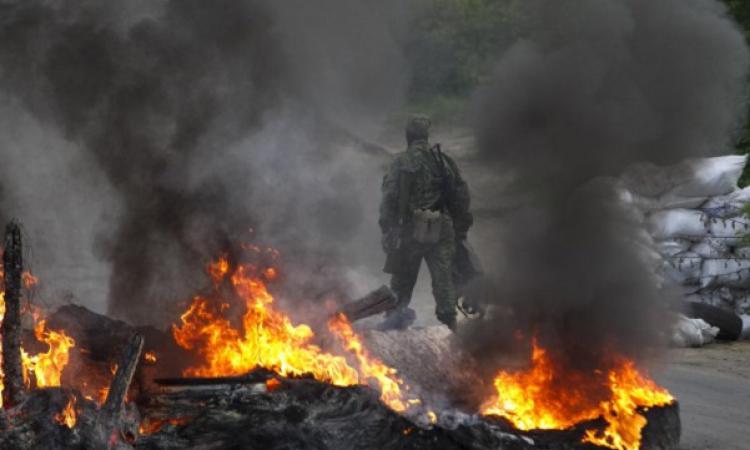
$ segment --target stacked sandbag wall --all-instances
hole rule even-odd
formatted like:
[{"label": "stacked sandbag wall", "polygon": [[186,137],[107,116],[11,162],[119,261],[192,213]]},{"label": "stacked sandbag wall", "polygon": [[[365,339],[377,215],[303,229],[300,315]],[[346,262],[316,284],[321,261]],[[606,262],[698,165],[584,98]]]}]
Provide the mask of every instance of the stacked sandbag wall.
[{"label": "stacked sandbag wall", "polygon": [[721,157],[692,160],[673,166],[661,167],[650,165],[633,166],[624,173],[621,179],[624,200],[642,215],[644,224],[654,241],[655,247],[661,256],[660,276],[685,287],[685,301],[711,305],[741,316],[750,316],[750,237],[750,221],[743,209],[750,201],[750,187],[741,189],[736,185],[747,161],[747,155],[732,155]]}]

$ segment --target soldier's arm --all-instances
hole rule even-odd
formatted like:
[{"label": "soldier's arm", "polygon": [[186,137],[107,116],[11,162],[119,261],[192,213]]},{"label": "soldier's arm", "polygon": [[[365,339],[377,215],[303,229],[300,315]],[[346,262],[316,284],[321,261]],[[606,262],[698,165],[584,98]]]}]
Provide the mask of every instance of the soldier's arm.
[{"label": "soldier's arm", "polygon": [[454,160],[446,155],[445,158],[454,176],[452,193],[448,198],[447,206],[453,220],[457,239],[464,239],[473,223],[473,216],[470,211],[470,195],[468,186],[463,178],[457,165]]},{"label": "soldier's arm", "polygon": [[384,176],[381,189],[382,197],[380,207],[380,213],[379,224],[383,233],[387,233],[397,222],[398,211],[399,185],[398,176],[399,178],[399,158],[397,157],[390,165],[388,170]]}]

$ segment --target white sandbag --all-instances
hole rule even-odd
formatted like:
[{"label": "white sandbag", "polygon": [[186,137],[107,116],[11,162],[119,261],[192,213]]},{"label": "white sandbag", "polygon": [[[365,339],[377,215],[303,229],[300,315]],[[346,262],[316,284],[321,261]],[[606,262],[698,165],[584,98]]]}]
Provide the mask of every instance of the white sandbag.
[{"label": "white sandbag", "polygon": [[682,253],[688,250],[694,244],[690,241],[685,239],[681,239],[670,239],[656,242],[655,247],[658,252],[665,257],[671,257],[677,254]]},{"label": "white sandbag", "polygon": [[689,294],[684,297],[685,300],[691,302],[696,302],[714,306],[734,313],[734,306],[735,302],[732,291],[729,288],[723,287],[722,288],[709,290],[703,290]]},{"label": "white sandbag", "polygon": [[634,194],[652,198],[692,198],[709,197],[728,194],[737,188],[737,183],[747,160],[747,155],[731,155],[719,157],[689,160],[672,166],[661,167],[647,163],[640,164],[629,167],[623,174],[621,178],[624,186]]},{"label": "white sandbag", "polygon": [[689,251],[697,254],[704,259],[729,258],[735,256],[732,252],[732,247],[727,245],[726,239],[720,239],[708,237],[689,247]]},{"label": "white sandbag", "polygon": [[673,330],[672,339],[673,345],[680,347],[700,347],[714,341],[720,329],[711,326],[702,319],[691,319],[681,314]]},{"label": "white sandbag", "polygon": [[739,296],[734,299],[734,312],[739,315],[746,315],[750,314],[750,295],[746,295],[742,296]]},{"label": "white sandbag", "polygon": [[703,273],[702,268],[702,258],[697,254],[689,252],[683,252],[672,257],[665,261],[663,268],[664,277],[680,285],[695,285],[699,284]]},{"label": "white sandbag", "polygon": [[743,209],[750,201],[750,187],[743,188],[723,196],[710,197],[704,204],[700,205],[700,208],[709,215],[713,217],[719,217],[724,218],[731,217],[735,217],[743,214]]},{"label": "white sandbag", "polygon": [[647,217],[646,224],[648,230],[654,238],[660,240],[680,238],[694,240],[701,240],[709,234],[708,221],[708,217],[702,212],[697,210],[681,209],[674,209],[654,212]]},{"label": "white sandbag", "polygon": [[735,258],[742,259],[750,259],[750,246],[747,246],[747,244],[742,243],[742,246],[734,247],[733,254]]},{"label": "white sandbag", "polygon": [[750,260],[740,259],[707,259],[702,262],[702,272],[700,278],[700,284],[702,288],[724,287],[741,288],[750,288]]},{"label": "white sandbag", "polygon": [[732,218],[710,218],[708,221],[709,234],[713,237],[725,240],[726,245],[736,245],[740,244],[745,236],[750,233],[750,219],[746,217],[736,217]]},{"label": "white sandbag", "polygon": [[726,156],[687,161],[693,170],[693,175],[691,179],[676,186],[671,194],[684,197],[715,196],[727,194],[737,189],[737,184],[747,161],[747,155],[730,155]]},{"label": "white sandbag", "polygon": [[689,209],[698,208],[707,203],[710,198],[706,196],[696,197],[688,197],[676,196],[670,193],[657,197],[649,197],[631,193],[630,202],[639,209],[646,212],[658,210],[684,208]]},{"label": "white sandbag", "polygon": [[750,315],[742,315],[740,316],[743,322],[743,330],[740,336],[740,339],[750,339]]}]

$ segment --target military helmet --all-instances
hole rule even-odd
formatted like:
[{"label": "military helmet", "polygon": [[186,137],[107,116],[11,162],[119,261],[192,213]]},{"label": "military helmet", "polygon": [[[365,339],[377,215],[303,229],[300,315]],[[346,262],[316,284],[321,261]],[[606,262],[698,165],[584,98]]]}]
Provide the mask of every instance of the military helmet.
[{"label": "military helmet", "polygon": [[411,144],[413,142],[417,140],[427,140],[429,136],[429,130],[431,123],[430,119],[425,115],[419,114],[415,114],[408,119],[406,127],[406,135],[407,143]]}]

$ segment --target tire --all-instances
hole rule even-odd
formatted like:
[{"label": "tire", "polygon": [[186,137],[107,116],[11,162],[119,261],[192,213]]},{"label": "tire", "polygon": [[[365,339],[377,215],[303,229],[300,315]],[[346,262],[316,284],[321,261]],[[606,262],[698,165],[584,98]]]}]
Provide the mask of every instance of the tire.
[{"label": "tire", "polygon": [[712,326],[719,328],[717,339],[722,340],[738,340],[742,334],[743,326],[742,319],[737,315],[733,313],[714,306],[697,302],[687,302],[688,307],[686,313],[690,317],[702,319]]}]

